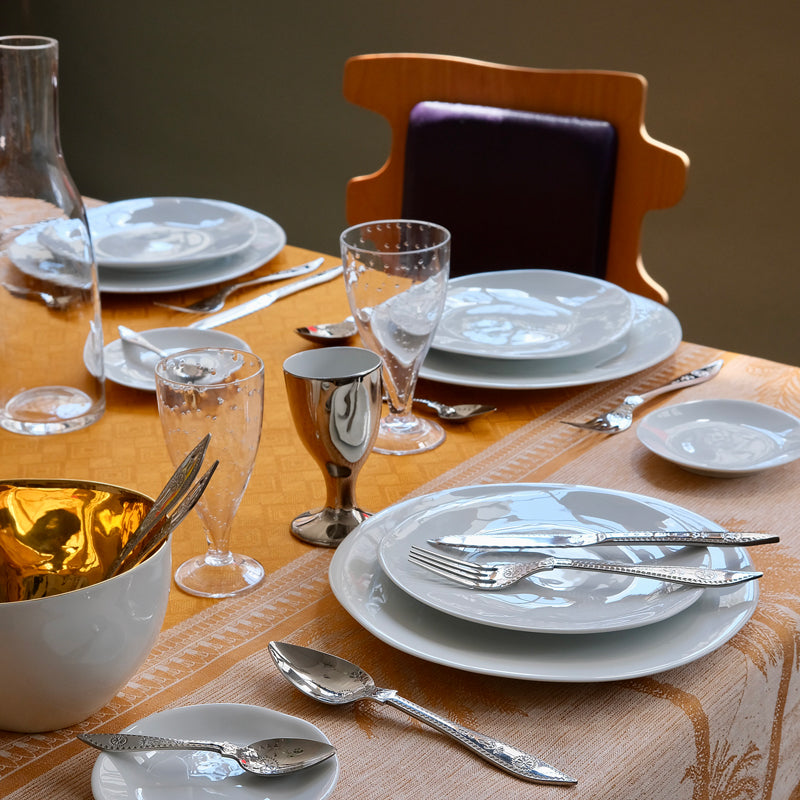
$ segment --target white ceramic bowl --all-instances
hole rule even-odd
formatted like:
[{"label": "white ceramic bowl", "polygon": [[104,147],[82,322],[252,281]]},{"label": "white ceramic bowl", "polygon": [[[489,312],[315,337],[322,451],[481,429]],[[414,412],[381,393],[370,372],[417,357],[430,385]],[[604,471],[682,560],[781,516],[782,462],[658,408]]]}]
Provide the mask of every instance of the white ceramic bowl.
[{"label": "white ceramic bowl", "polygon": [[[3,655],[0,659],[0,729],[21,732],[37,732],[60,729],[82,721],[106,705],[137,671],[153,647],[163,623],[171,582],[171,556],[168,542],[148,559],[116,577],[61,594],[0,603],[0,627]],[[33,484],[43,488],[73,486],[83,492],[93,490],[106,491],[112,504],[120,493],[133,502],[140,501],[146,511],[153,499],[133,491],[94,482],[64,481],[14,481],[0,483],[0,496],[7,492],[8,485]],[[82,530],[51,550],[57,551],[65,569],[76,558],[84,541]],[[0,530],[0,558],[21,541],[6,524]],[[94,538],[112,514],[104,512],[82,516],[93,521]],[[0,509],[8,516],[7,504],[0,502]],[[102,535],[106,539],[110,526]],[[93,550],[102,551],[103,544]]]}]

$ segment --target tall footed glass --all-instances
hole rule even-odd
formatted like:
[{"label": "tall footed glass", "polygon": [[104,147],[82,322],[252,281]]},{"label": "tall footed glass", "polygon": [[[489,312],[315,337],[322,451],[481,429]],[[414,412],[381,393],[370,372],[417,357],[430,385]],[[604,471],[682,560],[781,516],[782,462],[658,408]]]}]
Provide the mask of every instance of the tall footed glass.
[{"label": "tall footed glass", "polygon": [[57,95],[58,44],[54,39],[31,36],[0,36],[0,362],[4,371],[0,383],[0,426],[10,431],[34,436],[77,430],[98,420],[105,410],[102,328],[96,264],[82,200],[68,172],[60,147]]},{"label": "tall footed glass", "polygon": [[258,561],[230,550],[231,527],[253,470],[262,428],[264,393],[264,365],[259,357],[249,352],[224,348],[202,348],[180,352],[158,361],[155,372],[158,409],[168,450],[173,463],[177,465],[200,439],[211,433],[205,462],[219,461],[217,468],[196,508],[206,530],[208,548],[206,554],[189,559],[178,568],[175,575],[176,584],[185,591],[198,596],[219,598],[233,596],[253,589],[264,578],[264,569]]},{"label": "tall footed glass", "polygon": [[381,421],[374,452],[398,455],[412,454],[432,449],[444,441],[445,433],[441,426],[432,420],[414,415],[412,409],[413,395],[420,367],[431,345],[445,303],[450,260],[450,233],[443,227],[430,222],[410,220],[382,220],[353,226],[342,232],[340,239],[347,295],[363,344],[382,357],[384,381],[388,396],[388,413]]}]

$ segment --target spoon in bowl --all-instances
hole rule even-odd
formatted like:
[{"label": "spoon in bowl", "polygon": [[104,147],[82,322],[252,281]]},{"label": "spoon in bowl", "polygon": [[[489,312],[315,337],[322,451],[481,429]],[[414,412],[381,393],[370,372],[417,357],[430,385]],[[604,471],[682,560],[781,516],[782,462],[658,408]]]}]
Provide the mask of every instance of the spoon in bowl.
[{"label": "spoon in bowl", "polygon": [[536,757],[500,741],[468,729],[399,696],[395,690],[378,688],[371,677],[358,666],[342,658],[312,649],[284,642],[269,642],[268,649],[277,667],[287,680],[307,696],[324,703],[335,705],[346,704],[363,699],[391,705],[454,739],[487,761],[511,774],[529,781],[552,784],[573,784],[577,781]]},{"label": "spoon in bowl", "polygon": [[321,741],[298,738],[277,738],[261,740],[245,746],[241,746],[228,742],[215,742],[184,740],[136,734],[119,733],[115,734],[78,734],[77,738],[98,749],[108,752],[125,752],[167,750],[211,751],[236,761],[245,771],[262,776],[272,776],[288,774],[319,763],[333,756],[336,751],[332,745]]},{"label": "spoon in bowl", "polygon": [[[161,358],[165,358],[172,354],[158,347],[141,335],[123,325],[118,325],[118,332],[121,340],[152,352],[156,354]],[[182,377],[189,381],[194,381],[202,379],[212,372],[211,368],[198,364],[181,364],[179,372]]]}]

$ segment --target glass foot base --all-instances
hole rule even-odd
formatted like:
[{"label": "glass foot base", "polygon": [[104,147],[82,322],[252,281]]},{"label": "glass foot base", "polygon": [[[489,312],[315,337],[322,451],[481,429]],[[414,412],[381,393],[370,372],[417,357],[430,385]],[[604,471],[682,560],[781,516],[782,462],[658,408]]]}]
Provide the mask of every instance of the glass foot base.
[{"label": "glass foot base", "polygon": [[69,432],[80,429],[96,422],[103,415],[105,403],[94,401],[81,390],[65,386],[47,386],[30,389],[17,395],[7,402],[4,409],[0,411],[0,427],[15,433],[31,435],[45,435]]},{"label": "glass foot base", "polygon": [[357,508],[341,509],[326,507],[320,510],[305,512],[294,519],[291,524],[291,533],[298,538],[311,544],[328,547],[337,547],[349,533],[363,521],[368,518],[370,514]]},{"label": "glass foot base", "polygon": [[211,598],[223,598],[238,595],[252,590],[264,579],[265,571],[261,564],[252,558],[238,554],[230,554],[230,559],[226,561],[209,560],[205,555],[194,557],[186,561],[176,570],[175,581],[179,588],[192,595]]},{"label": "glass foot base", "polygon": [[385,417],[381,420],[379,431],[373,451],[378,453],[394,455],[406,455],[429,451],[442,444],[446,437],[444,429],[435,421],[415,416],[410,414],[393,418]]}]

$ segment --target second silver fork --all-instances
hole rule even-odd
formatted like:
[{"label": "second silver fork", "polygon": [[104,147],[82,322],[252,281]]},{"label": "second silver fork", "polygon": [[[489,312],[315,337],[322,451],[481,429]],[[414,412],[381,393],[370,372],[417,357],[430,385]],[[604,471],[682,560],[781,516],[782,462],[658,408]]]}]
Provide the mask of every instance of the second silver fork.
[{"label": "second silver fork", "polygon": [[560,569],[576,569],[624,574],[695,586],[728,586],[760,578],[764,573],[685,566],[630,564],[589,559],[574,559],[546,556],[536,560],[482,564],[455,558],[418,547],[412,546],[409,553],[409,560],[428,571],[467,587],[480,590],[498,590],[511,585],[538,572]]},{"label": "second silver fork", "polygon": [[324,258],[318,258],[309,262],[261,277],[243,281],[227,283],[211,295],[194,302],[187,306],[179,306],[157,301],[153,304],[166,308],[184,313],[205,314],[216,312],[223,308],[226,300],[232,293],[245,288],[282,280],[304,274],[315,270],[324,262]]}]

